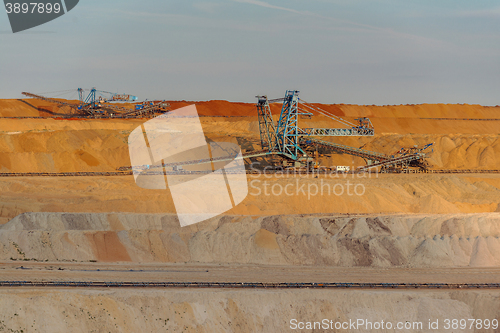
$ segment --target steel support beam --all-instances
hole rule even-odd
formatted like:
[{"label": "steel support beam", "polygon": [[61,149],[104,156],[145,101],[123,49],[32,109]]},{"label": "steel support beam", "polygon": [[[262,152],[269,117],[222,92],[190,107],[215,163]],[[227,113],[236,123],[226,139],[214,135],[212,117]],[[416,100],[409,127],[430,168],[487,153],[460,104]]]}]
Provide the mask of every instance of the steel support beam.
[{"label": "steel support beam", "polygon": [[261,144],[262,149],[266,149],[270,151],[275,150],[277,141],[276,134],[276,129],[274,123],[267,96],[257,96],[258,100],[257,107],[258,113],[259,125]]}]

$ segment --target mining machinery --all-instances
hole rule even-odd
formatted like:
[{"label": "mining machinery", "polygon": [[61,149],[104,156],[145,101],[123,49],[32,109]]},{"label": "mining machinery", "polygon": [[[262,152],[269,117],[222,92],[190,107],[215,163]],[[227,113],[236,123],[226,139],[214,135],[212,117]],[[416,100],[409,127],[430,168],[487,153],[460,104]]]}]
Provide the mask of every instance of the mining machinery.
[{"label": "mining machinery", "polygon": [[[85,97],[85,89],[79,88],[77,90],[79,100],[78,104],[26,92],[21,93],[26,96],[56,104],[62,107],[65,106],[73,109],[73,116],[97,118],[130,118],[153,117],[157,114],[169,111],[169,103],[162,101],[154,101],[138,103],[133,104],[133,108],[122,106],[113,102],[133,102],[137,100],[136,96],[125,94],[119,94],[97,90],[93,87]],[[67,90],[70,92],[74,92],[74,90]]]},{"label": "mining machinery", "polygon": [[[299,91],[291,90],[285,92],[285,97],[271,100],[264,96],[258,96],[257,108],[261,146],[262,150],[248,151],[244,152],[240,157],[247,160],[251,158],[277,159],[282,165],[274,164],[278,168],[288,167],[295,168],[301,168],[307,165],[314,165],[313,161],[317,158],[317,150],[319,146],[333,153],[346,154],[363,158],[367,165],[359,168],[353,172],[362,172],[376,169],[382,172],[400,172],[425,171],[427,167],[425,160],[426,154],[424,150],[428,149],[432,144],[428,144],[423,147],[403,148],[394,154],[389,155],[318,139],[317,137],[374,136],[375,132],[371,121],[367,118],[361,118],[355,119],[356,123],[351,122],[304,101],[299,100]],[[319,113],[345,126],[344,127],[334,128],[299,128],[299,117],[303,116],[312,117],[315,113]],[[172,167],[178,171],[180,166],[210,163],[216,161],[231,161],[237,157],[237,153],[228,153],[228,155],[210,159],[203,159],[164,164],[163,167]],[[283,102],[278,121],[274,120],[269,103]],[[139,169],[143,168],[147,169],[150,166],[134,166]]]},{"label": "mining machinery", "polygon": [[[425,150],[433,144],[428,144],[422,147],[403,148],[394,154],[389,155],[318,139],[317,137],[365,136],[369,137],[375,134],[374,128],[369,118],[359,118],[354,120],[358,123],[350,122],[307,102],[302,101],[302,108],[299,108],[299,91],[291,90],[285,92],[285,98],[269,99],[265,96],[256,96],[258,99],[257,108],[260,138],[262,150],[247,151],[238,156],[238,152],[227,152],[228,156],[220,156],[216,158],[208,158],[170,163],[161,163],[153,168],[162,167],[159,172],[172,168],[174,172],[182,172],[182,166],[229,161],[236,159],[265,158],[279,157],[282,164],[275,167],[289,167],[292,161],[292,168],[300,168],[315,160],[311,151],[316,152],[315,156],[317,160],[317,148],[322,147],[332,152],[351,155],[363,158],[368,165],[359,168],[353,172],[363,172],[376,168],[382,172],[399,172],[406,173],[415,170],[426,171],[427,167]],[[300,116],[312,117],[314,113],[318,113],[346,126],[338,128],[301,128],[298,123]],[[279,119],[275,122],[271,111],[270,103],[283,102]],[[124,167],[123,170],[133,169],[135,173],[150,170],[150,165],[138,165],[131,167]]]},{"label": "mining machinery", "polygon": [[[359,118],[354,120],[358,123],[353,123],[311,104],[299,99],[299,90],[287,90],[284,98],[268,100],[267,96],[255,96],[259,99],[256,105],[258,115],[260,136],[262,149],[268,151],[270,155],[280,156],[284,166],[289,166],[292,161],[294,167],[299,167],[314,160],[310,153],[320,147],[336,153],[347,154],[363,158],[368,165],[358,168],[359,172],[376,169],[385,172],[411,172],[414,168],[418,171],[425,171],[428,166],[425,160],[426,154],[424,150],[428,149],[432,144],[426,145],[422,147],[404,148],[392,155],[388,155],[318,139],[318,137],[374,136],[375,130],[369,118]],[[314,113],[323,115],[345,126],[338,128],[301,128],[298,123],[300,115],[311,117]],[[281,102],[283,102],[279,118],[276,123],[271,112],[270,103]]]}]

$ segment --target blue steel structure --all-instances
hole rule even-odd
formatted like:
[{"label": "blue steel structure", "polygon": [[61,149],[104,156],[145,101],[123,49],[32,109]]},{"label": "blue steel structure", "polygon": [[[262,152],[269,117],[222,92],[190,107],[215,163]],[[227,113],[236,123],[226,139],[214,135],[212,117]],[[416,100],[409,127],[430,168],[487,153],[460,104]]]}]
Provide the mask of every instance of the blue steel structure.
[{"label": "blue steel structure", "polygon": [[301,136],[302,131],[299,129],[298,124],[299,115],[312,115],[311,113],[305,112],[301,112],[299,109],[299,91],[293,90],[286,91],[280,116],[276,130],[276,143],[275,147],[284,155],[294,160],[297,160],[301,157],[306,155],[305,151],[299,146],[299,136]]},{"label": "blue steel structure", "polygon": [[132,95],[124,94],[120,94],[103,91],[99,91],[94,88],[92,88],[86,98],[84,98],[84,91],[82,88],[78,88],[78,92],[80,103],[78,110],[90,110],[97,109],[101,107],[101,103],[110,102],[122,101],[127,102],[132,101],[136,101],[137,97]]},{"label": "blue steel structure", "polygon": [[[316,136],[374,136],[374,131],[373,126],[368,118],[358,118],[359,125],[354,124],[334,115],[322,110],[315,106],[303,102],[301,105],[308,109],[304,111],[299,108],[299,91],[295,90],[287,90],[284,98],[276,99],[269,101],[266,96],[257,96],[258,100],[257,107],[259,119],[259,125],[262,148],[273,152],[295,161],[308,158],[303,146],[306,141],[300,139],[303,137]],[[300,116],[310,116],[314,115],[310,111],[316,112],[324,115],[349,127],[346,128],[300,128],[298,122]],[[269,105],[269,102],[276,102],[283,101],[279,119],[275,127]]]},{"label": "blue steel structure", "polygon": [[263,150],[275,151],[276,141],[276,128],[270,108],[269,102],[281,101],[283,99],[278,99],[269,101],[266,96],[256,96],[258,100],[257,106],[261,144]]},{"label": "blue steel structure", "polygon": [[86,108],[95,109],[98,105],[98,101],[96,98],[96,89],[94,88],[93,87],[84,101],[84,92],[82,88],[78,88],[78,92],[80,101],[80,105],[78,108],[78,110],[88,109]]},{"label": "blue steel structure", "polygon": [[[433,144],[429,144],[423,147],[402,148],[399,152],[392,156],[320,140],[312,137],[341,136],[374,136],[374,127],[368,118],[355,118],[357,124],[353,123],[299,99],[299,90],[287,90],[284,98],[269,101],[266,96],[257,96],[259,100],[257,105],[260,133],[262,148],[270,154],[281,156],[296,162],[296,166],[303,162],[312,160],[305,150],[320,146],[341,154],[348,154],[363,158],[368,166],[361,169],[367,169],[373,167],[381,167],[383,172],[409,172],[409,167],[415,167],[426,170],[428,165],[425,161],[426,154],[422,152]],[[321,114],[347,127],[341,128],[300,128],[298,124],[299,116],[311,116],[310,111]],[[269,103],[269,102],[283,101],[279,119],[275,127]],[[300,103],[308,111],[304,111],[299,108]]]},{"label": "blue steel structure", "polygon": [[[135,109],[131,109],[126,105],[124,106],[111,103],[110,102],[122,101],[123,102],[132,102],[137,100],[136,96],[125,94],[120,94],[96,90],[95,88],[92,88],[87,96],[85,96],[85,90],[79,87],[77,90],[79,100],[78,104],[58,100],[54,98],[50,98],[39,95],[26,92],[22,92],[23,95],[42,100],[62,106],[69,107],[77,111],[77,116],[106,117],[131,118],[152,117],[157,113],[163,113],[169,111],[170,104],[164,101],[149,101],[133,105]],[[65,93],[75,93],[74,89],[64,91]]]}]

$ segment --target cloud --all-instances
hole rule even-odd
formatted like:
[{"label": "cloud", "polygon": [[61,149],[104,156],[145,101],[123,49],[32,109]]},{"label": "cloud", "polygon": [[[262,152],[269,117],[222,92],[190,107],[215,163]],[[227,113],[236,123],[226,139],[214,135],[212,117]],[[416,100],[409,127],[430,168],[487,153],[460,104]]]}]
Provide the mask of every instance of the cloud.
[{"label": "cloud", "polygon": [[[431,38],[398,31],[391,28],[381,27],[337,18],[316,13],[309,11],[303,11],[281,6],[274,5],[265,1],[257,0],[228,0],[234,3],[246,4],[274,10],[284,11],[298,15],[303,18],[312,18],[315,22],[311,25],[316,27],[318,23],[322,30],[335,30],[348,31],[360,33],[378,34],[386,37],[411,40],[422,45],[440,45],[444,42]],[[162,19],[167,19],[168,24],[175,24],[215,28],[215,27],[249,31],[264,31],[271,28],[251,23],[230,19],[214,20],[208,17],[177,14],[170,14],[159,12],[137,12],[123,11],[117,10],[133,18],[148,21],[155,18]],[[223,4],[222,3],[210,2],[205,4],[197,3],[193,5],[196,9],[207,12],[214,11]],[[276,23],[272,28],[275,29],[286,29],[286,24]],[[322,24],[328,22],[327,25]]]},{"label": "cloud", "polygon": [[290,12],[298,14],[302,14],[306,12],[303,12],[288,8],[279,6],[272,5],[266,2],[257,0],[231,0],[235,2],[251,4],[263,7],[268,8],[276,9]]},{"label": "cloud", "polygon": [[500,7],[490,9],[482,10],[460,11],[454,14],[456,15],[453,15],[457,17],[472,18],[500,18]]},{"label": "cloud", "polygon": [[416,41],[424,42],[428,44],[429,42],[434,43],[442,43],[440,41],[416,35],[396,31],[392,29],[374,26],[355,22],[347,20],[339,19],[307,11],[301,11],[285,7],[277,6],[258,0],[230,0],[234,2],[251,4],[267,8],[275,9],[290,12],[304,16],[314,17],[312,18],[327,20],[338,25],[338,29],[362,32],[380,33],[386,35],[394,37],[409,39]]},{"label": "cloud", "polygon": [[207,13],[211,13],[211,14],[215,13],[217,9],[219,9],[222,5],[221,3],[207,2],[198,2],[193,4],[193,7],[199,10]]}]

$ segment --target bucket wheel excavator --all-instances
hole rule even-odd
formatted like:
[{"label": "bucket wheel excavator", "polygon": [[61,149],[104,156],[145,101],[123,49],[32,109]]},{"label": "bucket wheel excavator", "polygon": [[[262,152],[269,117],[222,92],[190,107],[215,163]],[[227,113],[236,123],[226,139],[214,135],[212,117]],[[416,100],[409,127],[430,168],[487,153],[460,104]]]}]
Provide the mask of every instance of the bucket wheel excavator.
[{"label": "bucket wheel excavator", "polygon": [[[72,115],[75,116],[95,118],[130,118],[153,117],[158,113],[163,113],[169,111],[170,104],[163,101],[152,101],[133,104],[133,108],[126,107],[114,102],[126,102],[133,103],[138,100],[136,96],[125,94],[120,94],[97,90],[93,88],[86,94],[85,89],[79,88],[76,91],[78,95],[79,103],[72,103],[68,101],[43,96],[36,94],[26,92],[22,92],[23,95],[55,104],[61,107],[68,107],[72,109]],[[74,90],[68,90],[64,92],[74,92]]]},{"label": "bucket wheel excavator", "polygon": [[[355,119],[356,123],[351,122],[322,109],[299,98],[299,90],[287,90],[284,98],[268,100],[267,96],[258,96],[257,109],[259,124],[260,137],[262,149],[267,150],[270,154],[280,156],[282,160],[283,166],[290,166],[299,167],[313,161],[312,151],[317,151],[317,147],[322,147],[332,152],[360,157],[365,160],[367,166],[361,167],[356,171],[365,171],[376,168],[383,172],[425,172],[429,166],[425,160],[426,154],[424,150],[428,149],[432,144],[428,144],[422,147],[402,148],[396,154],[388,155],[318,139],[324,137],[369,136],[374,136],[375,130],[369,118],[361,118]],[[312,116],[316,114],[321,114],[344,126],[337,128],[299,128],[299,116]],[[269,103],[283,102],[278,122],[274,121]]]}]

